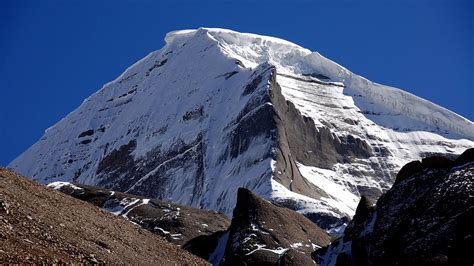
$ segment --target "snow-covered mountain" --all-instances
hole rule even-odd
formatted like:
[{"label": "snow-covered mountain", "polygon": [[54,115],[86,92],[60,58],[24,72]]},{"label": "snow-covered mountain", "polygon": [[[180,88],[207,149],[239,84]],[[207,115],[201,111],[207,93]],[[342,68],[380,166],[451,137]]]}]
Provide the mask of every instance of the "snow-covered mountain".
[{"label": "snow-covered mountain", "polygon": [[218,210],[230,215],[235,204],[237,187],[245,187],[266,198],[302,212],[325,229],[335,229],[353,215],[361,194],[376,198],[392,184],[399,168],[408,162],[433,153],[457,154],[474,145],[474,124],[461,116],[402,90],[374,83],[353,73],[317,53],[281,39],[220,29],[196,29],[168,33],[163,48],[150,54],[129,68],[120,76],[89,97],[75,110],[45,132],[41,139],[11,163],[10,167],[39,182],[68,181],[94,185],[198,207]]}]

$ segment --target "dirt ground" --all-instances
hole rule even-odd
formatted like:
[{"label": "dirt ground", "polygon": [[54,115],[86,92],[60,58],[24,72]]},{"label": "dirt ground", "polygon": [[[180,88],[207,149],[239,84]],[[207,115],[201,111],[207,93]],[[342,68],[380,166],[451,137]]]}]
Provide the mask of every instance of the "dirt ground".
[{"label": "dirt ground", "polygon": [[0,168],[0,264],[9,263],[97,263],[120,264],[152,264],[167,265],[171,264],[206,265],[205,261],[189,253],[136,225],[124,219],[105,212],[90,204],[53,190],[29,180],[8,169]]}]

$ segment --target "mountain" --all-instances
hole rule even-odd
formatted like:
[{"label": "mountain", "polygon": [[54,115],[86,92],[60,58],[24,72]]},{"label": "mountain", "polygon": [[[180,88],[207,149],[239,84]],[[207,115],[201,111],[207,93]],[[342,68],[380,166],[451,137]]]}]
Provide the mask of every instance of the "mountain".
[{"label": "mountain", "polygon": [[379,198],[376,205],[372,207],[365,197],[360,202],[353,220],[346,228],[342,237],[335,241],[328,247],[316,251],[314,256],[318,265],[472,265],[474,261],[472,250],[474,243],[474,231],[472,227],[474,220],[474,149],[469,149],[455,160],[451,160],[443,157],[431,157],[409,163],[401,169],[392,188]]},{"label": "mountain", "polygon": [[269,200],[300,212],[333,234],[337,234],[354,213],[362,194],[373,200],[390,188],[398,171],[405,163],[435,154],[457,154],[474,145],[474,123],[452,112],[404,91],[372,82],[351,72],[317,53],[281,39],[220,29],[201,29],[170,32],[165,38],[166,45],[134,64],[115,80],[108,83],[84,101],[79,107],[46,131],[42,138],[12,162],[8,166],[33,179],[44,184],[56,181],[65,181],[92,185],[196,207],[220,211],[230,216],[235,205],[237,188],[244,187]]},{"label": "mountain", "polygon": [[0,264],[151,264],[158,264],[162,265],[177,264],[208,265],[205,261],[192,255],[159,237],[112,214],[101,211],[92,205],[47,188],[23,177],[5,168],[0,168]]}]

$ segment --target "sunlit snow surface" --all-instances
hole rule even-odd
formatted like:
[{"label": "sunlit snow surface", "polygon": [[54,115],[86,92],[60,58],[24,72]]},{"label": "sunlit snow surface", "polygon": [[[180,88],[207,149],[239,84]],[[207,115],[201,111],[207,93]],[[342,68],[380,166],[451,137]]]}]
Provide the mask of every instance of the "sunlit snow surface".
[{"label": "sunlit snow surface", "polygon": [[[204,142],[204,157],[205,175],[202,193],[197,199],[194,194],[195,169],[191,167],[174,168],[168,171],[169,181],[165,194],[155,196],[173,202],[222,211],[230,215],[235,204],[235,192],[238,187],[244,186],[269,199],[292,199],[298,201],[301,212],[323,212],[337,217],[353,215],[360,195],[357,187],[366,187],[380,190],[387,189],[401,166],[428,153],[459,153],[474,145],[474,126],[472,122],[448,110],[401,90],[374,83],[351,72],[317,53],[281,39],[220,29],[200,29],[171,32],[167,35],[165,47],[150,54],[133,65],[117,78],[86,99],[79,107],[46,131],[41,139],[11,163],[10,167],[39,182],[70,181],[94,185],[98,183],[96,172],[100,160],[134,138],[138,144],[132,154],[135,159],[143,158],[156,146],[165,151],[180,141],[191,144],[201,132],[204,139],[184,152],[194,152]],[[235,158],[225,158],[229,142],[227,137],[233,129],[228,127],[244,108],[252,95],[242,96],[243,87],[250,82],[255,71],[264,68],[268,63],[276,67],[278,83],[285,98],[295,104],[302,114],[313,119],[317,128],[326,127],[337,137],[352,135],[369,142],[375,156],[349,164],[337,163],[329,170],[299,163],[298,168],[304,177],[327,193],[329,197],[314,199],[291,191],[272,179],[274,161],[267,156],[267,151],[275,146],[275,142],[259,137],[254,139],[250,148]],[[163,165],[157,165],[155,169],[140,177],[128,190],[146,185],[147,180]],[[198,119],[183,120],[184,115],[202,107],[205,114]],[[381,176],[374,176],[374,166],[384,170]],[[182,153],[162,163],[180,159],[186,153]],[[261,84],[257,90],[267,90],[269,85]],[[94,129],[94,134],[87,134],[88,129]]]},{"label": "sunlit snow surface", "polygon": [[77,191],[82,191],[83,189],[68,182],[56,181],[57,182],[53,182],[47,185],[48,187],[56,190],[60,190],[61,188],[65,186]]}]

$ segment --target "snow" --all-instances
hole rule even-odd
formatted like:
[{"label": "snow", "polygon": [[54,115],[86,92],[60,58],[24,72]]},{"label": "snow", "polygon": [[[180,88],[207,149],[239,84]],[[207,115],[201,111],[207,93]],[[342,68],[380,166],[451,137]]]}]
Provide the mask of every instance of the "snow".
[{"label": "snow", "polygon": [[111,199],[105,202],[103,206],[103,209],[115,215],[120,215],[125,218],[128,218],[128,213],[129,213],[134,209],[142,205],[147,205],[150,201],[150,199],[145,199],[127,198],[123,198],[118,204],[116,199]]},{"label": "snow", "polygon": [[343,238],[342,237],[336,240],[338,245],[329,245],[328,249],[322,258],[319,264],[321,266],[334,266],[336,265],[337,255],[342,253],[351,254],[352,242],[352,241],[343,242]]},{"label": "snow", "polygon": [[245,256],[246,256],[250,255],[258,251],[267,251],[272,252],[281,256],[282,255],[288,250],[289,250],[289,248],[285,248],[279,247],[275,249],[269,249],[264,247],[267,245],[261,244],[257,244],[255,249],[245,254]]},{"label": "snow", "polygon": [[[358,186],[380,191],[390,187],[397,171],[406,163],[433,152],[457,154],[474,145],[474,123],[450,111],[404,91],[375,83],[355,74],[317,53],[282,39],[221,29],[200,28],[196,30],[174,31],[165,36],[166,45],[159,50],[151,53],[127,69],[116,79],[106,84],[74,110],[45,132],[41,139],[7,166],[41,183],[60,181],[97,185],[102,181],[97,174],[99,163],[103,158],[132,140],[136,140],[137,146],[131,155],[137,160],[145,158],[156,148],[165,153],[179,143],[192,143],[200,133],[203,140],[162,162],[146,173],[132,180],[138,180],[122,191],[144,191],[155,174],[164,170],[167,178],[165,189],[151,196],[181,204],[222,211],[230,216],[236,201],[235,194],[238,187],[245,187],[270,200],[292,199],[298,203],[300,213],[318,212],[340,217],[353,215],[360,195]],[[291,101],[302,114],[313,119],[316,128],[328,128],[336,140],[351,135],[368,143],[374,154],[370,158],[356,159],[350,163],[338,163],[327,169],[298,163],[298,167],[304,178],[324,191],[329,196],[316,199],[291,191],[272,179],[274,160],[268,154],[277,144],[270,139],[260,136],[254,138],[246,151],[233,158],[228,157],[229,139],[236,126],[230,126],[253,96],[268,90],[269,72],[264,71],[273,65],[277,72],[276,79],[286,100]],[[202,145],[203,151],[204,178],[197,194],[195,182],[198,166],[189,164],[171,167],[173,163],[198,152]],[[264,73],[263,81],[251,95],[242,95],[243,88],[259,73]],[[201,107],[205,115],[197,119],[183,120],[183,114]],[[90,136],[79,138],[80,134],[91,129],[95,132]],[[327,79],[302,75],[313,73],[324,75]],[[261,112],[260,106],[249,112]],[[130,178],[118,173],[116,178]],[[228,78],[223,74],[237,72]],[[114,183],[107,183],[108,187],[113,189]],[[85,139],[91,143],[82,144]],[[244,65],[236,64],[236,59]]]},{"label": "snow", "polygon": [[170,234],[170,232],[163,229],[159,227],[154,227],[154,230],[158,230],[162,232],[162,233],[166,235],[169,234]]},{"label": "snow", "polygon": [[331,170],[314,167],[306,166],[300,163],[296,163],[303,177],[327,193],[331,197],[329,198],[322,197],[320,200],[324,202],[328,203],[328,205],[336,207],[337,209],[350,216],[354,213],[358,203],[359,199],[358,195],[351,192],[344,186],[336,183],[339,179],[337,173]]},{"label": "snow", "polygon": [[170,232],[165,230],[160,227],[154,227],[154,230],[158,230],[164,235],[168,235],[173,239],[178,240],[176,239],[180,239],[184,236],[181,234],[173,234]]},{"label": "snow", "polygon": [[69,182],[57,181],[58,182],[53,182],[47,185],[48,187],[56,190],[60,190],[61,188],[65,186],[78,191],[82,191],[84,189],[77,186],[76,186]]},{"label": "snow", "polygon": [[252,233],[250,234],[244,238],[243,242],[242,240],[242,244],[243,244],[249,241],[254,237],[256,238],[257,236],[256,234]]},{"label": "snow", "polygon": [[343,234],[345,229],[347,225],[347,223],[345,223],[340,226],[338,226],[334,227],[329,230],[328,231],[329,234],[334,237],[338,237],[342,235]]},{"label": "snow", "polygon": [[299,242],[297,243],[290,244],[290,247],[294,249],[296,249],[303,246],[303,243]]},{"label": "snow", "polygon": [[270,197],[277,202],[282,201],[289,200],[295,200],[298,207],[298,212],[303,214],[318,211],[316,212],[328,214],[335,217],[341,218],[343,215],[339,212],[337,208],[326,205],[323,201],[306,196],[297,193],[289,190],[285,187],[276,181],[272,179],[272,193]]}]

